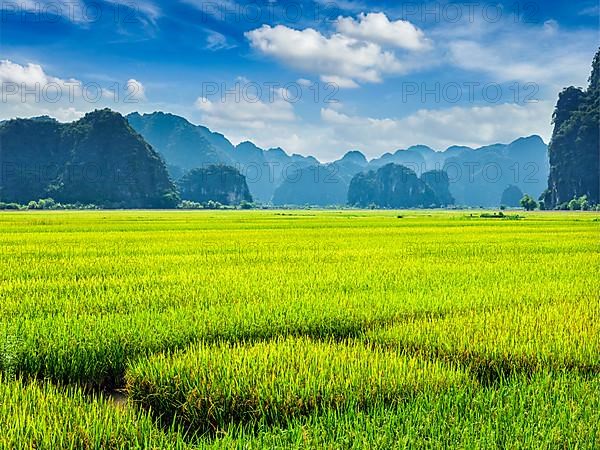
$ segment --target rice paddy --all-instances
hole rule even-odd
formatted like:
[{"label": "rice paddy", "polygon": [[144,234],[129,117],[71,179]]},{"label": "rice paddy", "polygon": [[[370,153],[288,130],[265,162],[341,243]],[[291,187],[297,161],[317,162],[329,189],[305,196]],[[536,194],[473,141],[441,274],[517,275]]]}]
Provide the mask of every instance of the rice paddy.
[{"label": "rice paddy", "polygon": [[486,219],[470,212],[390,211],[206,211],[32,212],[0,213],[0,447],[5,448],[435,448],[457,447],[594,448],[599,446],[600,362],[600,214],[596,213],[529,212],[517,220]]}]

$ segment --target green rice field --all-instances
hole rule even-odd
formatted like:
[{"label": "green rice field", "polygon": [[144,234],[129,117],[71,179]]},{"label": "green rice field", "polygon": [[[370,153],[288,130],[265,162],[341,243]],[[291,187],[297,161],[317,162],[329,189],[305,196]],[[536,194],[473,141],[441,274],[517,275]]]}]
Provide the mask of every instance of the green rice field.
[{"label": "green rice field", "polygon": [[183,448],[246,449],[545,448],[599,448],[600,436],[600,213],[566,212],[509,213],[505,218],[483,218],[480,211],[56,211],[2,212],[0,220],[0,448],[73,449]]}]

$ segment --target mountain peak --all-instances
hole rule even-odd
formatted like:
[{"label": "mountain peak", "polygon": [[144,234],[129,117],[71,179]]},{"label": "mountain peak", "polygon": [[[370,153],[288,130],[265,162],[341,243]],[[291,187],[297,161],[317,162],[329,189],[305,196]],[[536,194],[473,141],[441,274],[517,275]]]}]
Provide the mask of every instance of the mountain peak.
[{"label": "mountain peak", "polygon": [[411,146],[407,149],[405,150],[409,151],[413,151],[421,153],[429,153],[434,152],[436,151],[426,145],[422,145],[418,144],[420,145],[415,145]]},{"label": "mountain peak", "polygon": [[352,150],[354,151],[348,151],[341,159],[341,161],[345,161],[352,162],[357,164],[364,165],[368,163],[367,159],[363,153],[357,150]]},{"label": "mountain peak", "polygon": [[101,124],[113,127],[119,127],[125,129],[129,129],[129,124],[126,118],[118,112],[112,110],[108,108],[98,109],[91,112],[87,113],[80,119],[73,123],[84,124]]},{"label": "mountain peak", "polygon": [[542,145],[546,145],[543,140],[539,135],[533,135],[525,137],[520,137],[516,139],[508,145],[527,143],[530,144]]},{"label": "mountain peak", "polygon": [[276,148],[271,148],[266,151],[268,154],[282,157],[286,157],[288,156],[286,152],[280,147],[274,147]]},{"label": "mountain peak", "polygon": [[29,120],[40,122],[52,122],[54,123],[59,122],[56,119],[51,117],[47,115],[43,115],[39,116],[31,117]]},{"label": "mountain peak", "polygon": [[[122,115],[109,109],[100,109],[88,113],[77,121],[65,123],[44,119],[10,121],[14,124],[0,128],[0,140],[2,144],[0,155],[0,164],[7,160],[18,167],[23,164],[33,167],[53,166],[53,171],[38,177],[34,182],[24,184],[19,176],[0,180],[3,197],[11,201],[23,203],[42,198],[50,197],[62,203],[91,203],[105,207],[134,208],[175,207],[177,200],[175,187],[169,178],[164,162],[148,143],[131,127]],[[86,168],[92,166],[98,169],[94,178],[72,176],[72,167]],[[131,170],[131,161],[135,161],[135,170]]]}]

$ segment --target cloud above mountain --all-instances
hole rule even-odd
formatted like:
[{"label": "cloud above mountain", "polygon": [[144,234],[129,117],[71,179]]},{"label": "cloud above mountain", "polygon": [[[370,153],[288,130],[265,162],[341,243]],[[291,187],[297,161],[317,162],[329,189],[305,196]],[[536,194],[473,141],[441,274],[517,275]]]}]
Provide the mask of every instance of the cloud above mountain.
[{"label": "cloud above mountain", "polygon": [[0,119],[46,115],[53,117],[63,122],[69,122],[80,118],[86,113],[92,110],[107,107],[118,110],[125,113],[141,109],[142,104],[147,101],[145,85],[133,77],[122,83],[109,82],[104,85],[94,82],[87,83],[75,78],[63,78],[50,74],[39,64],[31,63],[21,64],[8,60],[0,60],[0,94],[1,98]]},{"label": "cloud above mountain", "polygon": [[357,19],[350,17],[341,17],[336,21],[335,26],[338,32],[344,35],[365,41],[379,44],[383,46],[387,46],[401,48],[411,50],[423,50],[429,48],[431,43],[425,36],[424,32],[408,21],[404,20],[391,21],[384,13],[360,13]]},{"label": "cloud above mountain", "polygon": [[202,114],[201,121],[210,126],[219,128],[235,126],[239,129],[266,129],[271,123],[290,122],[296,120],[293,104],[285,100],[286,94],[282,89],[274,89],[265,101],[257,97],[249,97],[237,83],[237,90],[230,95],[215,99],[200,97],[195,101],[195,106]]},{"label": "cloud above mountain", "polygon": [[337,31],[327,35],[313,28],[307,28],[300,30],[281,25],[272,26],[266,24],[245,34],[252,48],[261,53],[302,71],[319,75],[323,81],[336,83],[342,88],[353,88],[362,83],[381,83],[386,75],[406,73],[412,66],[399,58],[393,48],[414,51],[429,49],[430,45],[423,32],[409,22],[401,20],[391,22],[384,13],[359,14],[357,19],[349,17],[340,17],[334,24]]}]

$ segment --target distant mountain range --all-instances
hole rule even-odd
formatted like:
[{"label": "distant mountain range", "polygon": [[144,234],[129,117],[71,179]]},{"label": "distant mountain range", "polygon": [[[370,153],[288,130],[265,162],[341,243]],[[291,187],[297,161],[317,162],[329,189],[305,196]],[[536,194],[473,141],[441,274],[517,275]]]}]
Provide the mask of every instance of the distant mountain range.
[{"label": "distant mountain range", "polygon": [[93,204],[108,208],[168,208],[177,206],[181,198],[195,202],[216,201],[229,204],[254,201],[274,205],[350,205],[387,207],[438,206],[449,205],[477,207],[515,206],[522,194],[543,198],[544,208],[565,208],[575,201],[582,205],[599,203],[600,198],[600,55],[599,50],[594,59],[588,89],[569,87],[561,93],[553,116],[554,130],[550,148],[536,135],[520,138],[508,144],[495,144],[478,148],[454,145],[440,152],[423,145],[417,145],[369,160],[358,150],[349,151],[341,159],[323,164],[313,157],[287,153],[281,148],[261,149],[250,141],[234,145],[224,136],[172,114],[157,112],[150,114],[132,113],[126,117],[107,109],[95,111],[72,123],[61,123],[48,116],[0,121],[0,202],[24,203],[50,197],[65,204]]},{"label": "distant mountain range", "polygon": [[245,176],[254,201],[279,205],[309,205],[325,206],[334,204],[343,205],[347,203],[349,186],[353,177],[359,173],[377,169],[391,163],[402,165],[412,170],[419,176],[428,171],[443,170],[448,174],[450,192],[457,205],[472,206],[499,206],[503,191],[512,184],[536,198],[546,189],[549,170],[547,147],[539,136],[520,138],[509,144],[496,144],[475,149],[463,146],[452,146],[443,151],[436,151],[427,146],[419,145],[396,151],[368,161],[364,154],[356,150],[348,152],[339,160],[324,165],[312,156],[290,155],[280,148],[262,149],[248,141],[235,146],[221,134],[212,131],[205,127],[192,124],[182,117],[162,112],[149,114],[131,113],[127,118],[132,127],[144,137],[164,158],[173,178],[178,179],[188,170],[212,164],[233,165]]},{"label": "distant mountain range", "polygon": [[280,148],[264,150],[249,142],[243,142],[235,146],[221,134],[211,131],[205,127],[193,124],[181,117],[168,113],[157,112],[150,114],[131,113],[127,118],[132,127],[163,156],[173,178],[178,179],[190,170],[216,164],[233,166],[239,169],[246,177],[251,194],[255,201],[267,203],[272,200],[275,190],[286,176],[286,172],[320,164],[315,158],[298,155],[289,155]]}]

